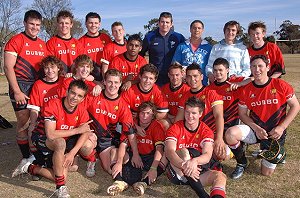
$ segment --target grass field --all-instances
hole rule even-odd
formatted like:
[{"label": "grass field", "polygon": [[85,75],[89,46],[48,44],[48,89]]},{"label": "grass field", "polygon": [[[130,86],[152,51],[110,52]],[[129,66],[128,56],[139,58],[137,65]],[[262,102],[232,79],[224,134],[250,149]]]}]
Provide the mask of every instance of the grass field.
[{"label": "grass field", "polygon": [[[238,198],[253,198],[266,197],[279,198],[287,197],[292,198],[300,197],[300,164],[300,135],[299,131],[300,123],[300,116],[298,115],[289,128],[286,145],[287,155],[287,163],[284,165],[279,165],[272,177],[264,177],[260,175],[259,170],[260,161],[250,157],[250,154],[257,146],[249,146],[248,151],[249,159],[251,163],[249,167],[242,178],[234,181],[229,178],[227,182],[227,197]],[[32,181],[29,175],[24,175],[17,178],[11,178],[11,173],[18,163],[21,157],[15,141],[15,128],[11,129],[0,129],[0,197],[11,198],[20,197],[49,197],[54,191],[54,184],[44,179],[40,181]],[[110,176],[102,171],[99,164],[97,164],[96,176],[90,179],[85,176],[85,163],[81,159],[79,172],[70,173],[69,177],[68,186],[72,197],[91,197],[106,197],[106,189],[112,182]],[[196,197],[196,194],[187,186],[173,186],[167,179],[165,175],[158,179],[156,184],[147,189],[144,197]],[[287,81],[294,87],[297,97],[300,98],[300,55],[285,55],[286,71],[287,74],[282,78]],[[6,94],[8,89],[6,78],[2,76],[0,79],[0,114],[9,120],[15,126],[16,119],[11,104]],[[235,165],[235,160],[230,160],[224,163],[224,172],[228,175],[232,172]],[[129,189],[117,197],[131,197],[136,195],[130,187]]]}]

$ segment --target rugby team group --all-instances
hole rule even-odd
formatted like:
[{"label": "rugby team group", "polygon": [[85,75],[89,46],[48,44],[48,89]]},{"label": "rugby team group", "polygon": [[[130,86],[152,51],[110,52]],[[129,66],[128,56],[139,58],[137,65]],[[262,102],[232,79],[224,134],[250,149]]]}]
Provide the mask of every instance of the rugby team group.
[{"label": "rugby team group", "polygon": [[[287,128],[299,111],[299,103],[291,86],[279,77],[285,74],[284,62],[281,51],[275,44],[265,41],[266,27],[262,21],[250,22],[248,30],[252,45],[247,48],[237,37],[240,27],[238,21],[229,21],[223,26],[224,39],[213,46],[201,38],[205,26],[199,19],[190,23],[190,39],[185,39],[183,35],[174,31],[172,13],[162,12],[159,17],[158,28],[147,33],[143,39],[136,33],[124,39],[125,31],[121,22],[114,22],[111,26],[113,41],[107,34],[98,32],[102,21],[98,13],[91,12],[86,15],[85,24],[88,32],[78,40],[72,37],[73,15],[70,11],[62,10],[57,15],[57,34],[49,39],[46,43],[37,37],[41,29],[42,15],[35,10],[28,10],[24,17],[24,31],[14,36],[6,43],[4,57],[4,69],[9,85],[9,95],[17,118],[16,131],[16,140],[23,158],[12,174],[12,178],[27,172],[36,181],[42,177],[52,180],[56,186],[55,195],[61,198],[70,197],[66,182],[68,172],[77,171],[79,157],[87,161],[86,176],[93,177],[100,168],[94,165],[99,161],[104,171],[111,175],[114,181],[107,189],[107,193],[112,196],[119,194],[131,185],[138,195],[143,195],[148,185],[153,184],[159,176],[165,172],[171,183],[189,185],[199,197],[226,198],[225,190],[227,177],[222,171],[222,161],[230,159],[234,155],[237,164],[233,172],[228,174],[233,179],[239,179],[247,169],[249,162],[245,155],[245,145],[259,143],[261,152],[269,151],[276,142],[283,149]],[[272,158],[261,158],[261,175],[272,176],[278,163],[285,163],[285,153],[280,153]],[[205,191],[204,186],[211,186],[210,192]]]}]

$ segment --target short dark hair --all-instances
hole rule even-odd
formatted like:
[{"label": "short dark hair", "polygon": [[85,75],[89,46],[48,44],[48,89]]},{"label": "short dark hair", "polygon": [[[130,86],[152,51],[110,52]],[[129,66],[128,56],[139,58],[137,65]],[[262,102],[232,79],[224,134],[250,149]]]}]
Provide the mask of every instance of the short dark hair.
[{"label": "short dark hair", "polygon": [[123,28],[123,24],[119,21],[117,21],[113,23],[112,22],[111,29],[116,26],[122,26]]},{"label": "short dark hair", "polygon": [[31,18],[37,19],[42,21],[42,16],[38,11],[34,10],[27,10],[29,11],[25,12],[24,18],[24,22],[27,22],[28,19]]},{"label": "short dark hair", "polygon": [[214,61],[213,66],[213,67],[217,65],[223,65],[227,68],[229,68],[229,61],[228,63],[227,59],[223,58],[219,57],[221,58],[218,58]]},{"label": "short dark hair", "polygon": [[139,34],[132,34],[134,35],[130,35],[127,40],[127,43],[129,43],[129,42],[134,40],[140,42],[141,46],[142,44],[142,40]]},{"label": "short dark hair", "polygon": [[237,34],[239,34],[240,30],[240,25],[237,21],[233,20],[231,21],[227,21],[229,22],[225,23],[223,30],[224,34],[225,32],[225,31],[228,27],[229,26],[236,26],[237,30]]},{"label": "short dark hair", "polygon": [[197,70],[202,74],[203,74],[201,69],[200,65],[194,62],[191,64],[186,68],[186,74],[187,72],[187,71],[192,70]]},{"label": "short dark hair", "polygon": [[[58,75],[61,75],[64,71],[64,66],[62,61],[55,56],[51,55],[45,57],[41,60],[40,64],[41,68],[45,69],[43,68],[45,67],[49,64],[55,65],[57,66],[59,70]],[[45,75],[44,70],[41,70],[43,76]]]},{"label": "short dark hair", "polygon": [[145,72],[149,72],[155,75],[155,79],[157,79],[159,74],[159,72],[156,66],[150,63],[148,64],[147,64],[141,67],[139,74],[141,77]]},{"label": "short dark hair", "polygon": [[266,32],[266,26],[264,22],[260,21],[254,21],[256,22],[251,22],[248,27],[248,34],[250,34],[250,30],[255,30],[256,28],[260,28],[264,31],[262,32]]},{"label": "short dark hair", "polygon": [[183,68],[183,66],[178,62],[176,61],[174,62],[169,66],[168,71],[169,72],[173,69],[178,69],[182,70]]},{"label": "short dark hair", "polygon": [[99,22],[101,22],[101,18],[99,14],[95,12],[89,12],[86,16],[85,18],[85,22],[87,22],[89,18],[98,18],[99,20]]},{"label": "short dark hair", "polygon": [[64,10],[60,11],[57,15],[57,23],[60,17],[65,18],[70,18],[71,22],[73,22],[74,16],[70,11],[66,10]]},{"label": "short dark hair", "polygon": [[163,16],[165,18],[170,18],[171,20],[171,22],[173,22],[173,18],[171,13],[169,12],[162,12],[159,17],[159,22]]},{"label": "short dark hair", "polygon": [[200,114],[202,111],[203,113],[203,111],[205,107],[205,106],[204,102],[195,96],[193,96],[189,98],[188,99],[185,103],[185,106],[196,107],[200,108],[199,109]]},{"label": "short dark hair", "polygon": [[190,25],[190,30],[195,23],[199,23],[203,26],[201,27],[204,28],[204,23],[200,20],[194,20]]},{"label": "short dark hair", "polygon": [[83,80],[73,80],[70,84],[68,88],[68,91],[72,89],[74,87],[78,87],[78,88],[83,90],[84,92],[85,90],[85,96],[88,92],[88,87]]},{"label": "short dark hair", "polygon": [[119,77],[121,82],[122,82],[122,78],[123,78],[122,74],[119,70],[115,69],[111,68],[113,69],[109,69],[105,72],[104,77],[105,81],[108,77],[109,76],[115,76]]},{"label": "short dark hair", "polygon": [[157,108],[155,104],[149,101],[144,101],[146,102],[143,102],[139,105],[138,109],[138,113],[142,111],[148,107],[151,109],[154,114],[153,118],[155,118],[157,113]]},{"label": "short dark hair", "polygon": [[262,59],[263,61],[263,63],[264,61],[267,67],[269,64],[268,58],[264,55],[256,55],[254,56],[250,59],[250,65],[254,60],[258,59]]}]

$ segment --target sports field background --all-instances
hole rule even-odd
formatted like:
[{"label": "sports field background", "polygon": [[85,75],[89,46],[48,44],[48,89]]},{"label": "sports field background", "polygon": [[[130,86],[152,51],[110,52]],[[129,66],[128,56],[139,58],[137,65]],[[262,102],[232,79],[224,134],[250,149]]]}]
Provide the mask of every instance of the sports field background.
[{"label": "sports field background", "polygon": [[[279,165],[273,176],[269,177],[264,177],[259,174],[259,160],[250,157],[250,153],[257,147],[251,145],[248,149],[248,155],[251,163],[249,167],[242,178],[234,181],[230,179],[227,180],[227,197],[238,198],[281,198],[286,197],[293,198],[300,197],[300,116],[298,115],[289,128],[286,144],[287,154],[287,163],[284,165]],[[15,128],[11,129],[5,129],[0,128],[0,198],[32,197],[33,198],[48,197],[54,192],[55,184],[45,179],[38,181],[32,181],[30,175],[25,175],[15,178],[11,178],[11,174],[13,170],[18,164],[21,156],[15,140]],[[79,172],[69,173],[69,180],[67,184],[69,188],[71,197],[88,197],[92,198],[97,197],[108,197],[106,194],[106,189],[112,182],[112,178],[101,169],[99,163],[96,166],[96,176],[88,179],[85,175],[86,162],[80,159],[80,165]],[[162,175],[153,186],[147,189],[144,197],[197,197],[191,188],[187,186],[176,186],[171,184],[167,179],[165,175]],[[284,55],[286,67],[286,75],[282,78],[288,82],[294,87],[298,100],[300,97],[300,55]],[[15,126],[16,119],[11,104],[7,95],[8,89],[8,85],[5,77],[0,75],[0,114],[8,120]],[[230,160],[224,163],[224,172],[228,175],[232,172],[235,165],[235,160]],[[116,197],[135,197],[137,196],[131,188]]]}]

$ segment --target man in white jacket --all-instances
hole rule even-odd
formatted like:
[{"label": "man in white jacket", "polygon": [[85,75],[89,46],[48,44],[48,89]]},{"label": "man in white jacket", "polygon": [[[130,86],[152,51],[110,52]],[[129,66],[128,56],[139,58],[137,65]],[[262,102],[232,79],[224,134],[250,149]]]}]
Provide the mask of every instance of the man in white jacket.
[{"label": "man in white jacket", "polygon": [[214,45],[211,51],[207,66],[206,67],[206,73],[209,79],[210,83],[214,81],[213,73],[212,69],[213,63],[216,59],[221,57],[226,59],[229,63],[229,76],[233,75],[238,76],[248,77],[251,73],[250,68],[250,60],[247,48],[242,41],[238,41],[236,38],[239,32],[240,28],[240,24],[235,21],[230,21],[225,24],[223,29],[225,37],[225,39],[221,40],[218,44]]}]

